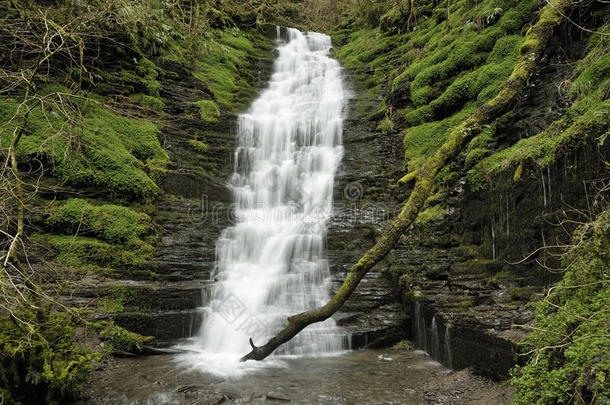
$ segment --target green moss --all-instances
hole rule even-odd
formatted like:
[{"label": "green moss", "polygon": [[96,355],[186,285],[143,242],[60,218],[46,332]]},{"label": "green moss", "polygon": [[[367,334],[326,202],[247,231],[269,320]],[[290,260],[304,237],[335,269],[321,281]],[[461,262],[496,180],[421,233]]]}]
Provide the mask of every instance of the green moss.
[{"label": "green moss", "polygon": [[416,221],[416,223],[420,224],[424,224],[442,217],[446,213],[446,209],[442,208],[441,205],[435,205],[428,208],[418,214]]},{"label": "green moss", "polygon": [[93,205],[82,199],[68,199],[63,204],[55,203],[48,209],[48,216],[45,222],[57,233],[68,235],[78,234],[83,235],[93,235],[110,243],[121,244],[131,247],[142,243],[142,238],[150,234],[152,227],[151,218],[143,213],[137,212],[130,208],[111,204],[106,204],[98,206]]},{"label": "green moss", "polygon": [[461,110],[450,117],[443,120],[424,124],[408,129],[404,135],[404,140],[405,158],[408,163],[409,172],[418,168],[432,152],[436,151],[445,141],[452,130],[475,109],[473,105],[467,105]]},{"label": "green moss", "polygon": [[476,192],[482,191],[488,188],[489,182],[489,176],[481,171],[476,169],[472,169],[467,172],[466,180],[467,178],[467,183],[471,191]]},{"label": "green moss", "polygon": [[610,236],[610,211],[604,211],[594,221],[580,228],[574,233],[574,245],[566,252],[563,262],[565,269],[563,280],[550,290],[548,296],[536,305],[535,313],[536,329],[524,339],[521,345],[522,352],[529,354],[526,366],[514,368],[512,382],[518,389],[513,401],[516,405],[569,403],[577,397],[584,403],[595,403],[604,404],[610,402],[610,386],[608,382],[610,375],[610,337],[607,332],[610,325],[610,289],[608,285],[610,278],[609,256]]},{"label": "green moss", "polygon": [[537,165],[545,166],[555,161],[564,148],[574,148],[598,139],[609,129],[610,101],[599,101],[599,91],[588,97],[578,102],[568,111],[563,119],[553,124],[546,130],[534,136],[520,140],[514,145],[488,157],[479,163],[473,170],[472,177],[488,176],[497,171],[520,165],[522,161],[533,160]]},{"label": "green moss", "polygon": [[[146,120],[121,117],[94,101],[81,102],[82,123],[71,128],[60,112],[35,107],[30,113],[26,127],[28,134],[21,139],[17,151],[19,162],[25,162],[36,157],[43,160],[52,170],[52,175],[64,183],[79,187],[88,188],[93,187],[106,190],[110,198],[123,199],[151,199],[159,193],[159,188],[148,174],[156,168],[164,165],[168,159],[157,138],[158,130],[154,124]],[[7,143],[14,128],[22,123],[22,116],[9,121],[16,111],[17,104],[9,99],[0,99],[0,134],[3,144]]]},{"label": "green moss", "polygon": [[150,336],[143,336],[125,329],[110,322],[101,322],[96,325],[100,330],[99,334],[100,338],[109,342],[114,350],[136,354],[141,353],[145,344],[151,342],[155,338]]},{"label": "green moss", "polygon": [[393,127],[392,121],[388,118],[386,117],[381,121],[377,127],[377,130],[385,134],[389,133],[392,131]]},{"label": "green moss", "polygon": [[[212,92],[215,100],[230,111],[243,107],[243,102],[248,100],[255,92],[253,77],[247,75],[243,68],[249,64],[252,58],[268,58],[267,51],[270,46],[270,41],[255,31],[247,32],[236,29],[213,30],[199,39],[200,52],[195,55],[194,63],[196,71],[193,75],[203,82]],[[204,118],[214,116],[214,110],[206,106]]]},{"label": "green moss", "polygon": [[523,162],[521,162],[518,166],[513,176],[513,181],[517,182],[518,181],[522,178],[521,177],[523,170]]},{"label": "green moss", "polygon": [[[452,5],[449,24],[445,23],[446,9],[441,5],[443,13],[442,17],[431,7],[428,12],[440,18],[419,18],[417,30],[402,31],[392,28],[363,28],[355,23],[351,25],[351,29],[342,29],[340,35],[342,47],[335,53],[347,68],[367,78],[367,87],[390,84],[390,99],[393,103],[378,104],[378,111],[369,118],[380,120],[377,127],[381,132],[389,126],[385,117],[391,116],[394,127],[403,126],[405,157],[409,172],[413,172],[434,152],[442,145],[449,132],[479,106],[495,97],[513,70],[523,41],[524,28],[532,18],[532,14],[539,6],[539,2],[531,0],[516,3],[485,0],[466,7],[461,1]],[[479,147],[472,146],[469,151],[480,149],[469,155],[468,164],[473,165],[487,153],[488,146],[481,137]],[[395,19],[397,11],[389,7],[384,19],[388,25]],[[463,28],[467,23],[483,19],[483,25],[473,30]],[[408,99],[396,100],[401,104],[396,111],[394,101],[396,91],[400,91],[401,96]],[[479,174],[479,185],[483,186],[484,182]],[[387,76],[392,78],[390,83],[385,83]],[[425,10],[428,5],[421,5]]]},{"label": "green moss", "polygon": [[208,144],[202,141],[192,139],[188,141],[195,149],[198,153],[205,154],[208,150]]},{"label": "green moss", "polygon": [[49,313],[42,328],[37,322],[36,316],[31,309],[17,314],[18,318],[30,322],[31,328],[18,328],[14,322],[5,317],[0,317],[0,347],[2,351],[0,358],[0,399],[10,403],[41,403],[56,404],[70,402],[93,368],[94,361],[99,360],[99,355],[76,342],[76,329],[79,321],[63,312]]},{"label": "green moss", "polygon": [[157,296],[155,292],[151,287],[130,285],[124,284],[119,284],[106,289],[103,298],[99,300],[98,304],[106,313],[117,313],[127,311],[139,311],[154,308]]},{"label": "green moss", "polygon": [[218,106],[213,101],[209,100],[201,100],[195,103],[199,107],[200,111],[200,117],[204,120],[208,122],[217,122],[220,116],[220,111],[219,113]]},{"label": "green moss", "polygon": [[510,34],[518,34],[526,24],[532,20],[532,16],[534,15],[538,5],[537,1],[533,0],[517,1],[516,7],[506,10],[501,17],[497,24],[500,27],[506,32]]},{"label": "green moss", "polygon": [[130,64],[129,69],[121,69],[118,73],[118,80],[125,86],[135,86],[135,88],[142,89],[147,95],[158,98],[160,94],[161,85],[157,80],[160,69],[151,61],[146,58],[140,58],[132,67]]},{"label": "green moss", "polygon": [[515,170],[513,178],[517,181],[521,177],[525,161],[529,161],[539,166],[546,166],[554,162],[567,149],[572,150],[587,144],[602,143],[610,129],[610,102],[607,98],[603,84],[610,81],[609,59],[603,47],[593,49],[579,64],[581,73],[574,82],[571,92],[572,96],[577,98],[576,102],[567,110],[561,120],[555,122],[545,130],[533,136],[526,138],[507,148],[484,159],[469,172],[467,177],[470,186],[474,191],[485,189],[487,182],[495,172],[510,169]]},{"label": "green moss", "polygon": [[126,273],[130,274],[135,270],[145,270],[153,267],[151,263],[155,253],[154,247],[148,243],[141,242],[130,248],[126,248],[91,237],[44,234],[33,234],[32,241],[49,245],[57,252],[56,260],[61,264],[77,269],[106,271],[120,275]]},{"label": "green moss", "polygon": [[483,130],[475,137],[471,140],[467,146],[466,151],[468,153],[475,149],[485,149],[489,147],[490,143],[493,139],[495,132],[495,124],[485,126]]},{"label": "green moss", "polygon": [[[610,53],[607,53],[600,57],[596,62],[591,64],[586,68],[582,72],[574,82],[570,90],[570,95],[573,97],[581,97],[597,89],[601,86],[602,82],[607,81],[610,77]],[[589,57],[586,61],[590,62]]]},{"label": "green moss", "polygon": [[447,303],[452,307],[454,308],[458,308],[462,309],[474,307],[474,301],[471,299],[462,299],[451,303]]},{"label": "green moss", "polygon": [[162,111],[165,107],[165,102],[161,98],[153,96],[146,94],[139,93],[132,96],[131,98],[134,102],[140,106],[145,109],[156,111]]},{"label": "green moss", "polygon": [[484,148],[478,148],[470,150],[466,156],[465,163],[466,168],[468,168],[472,167],[481,160],[485,156],[490,154],[492,152],[488,149]]}]

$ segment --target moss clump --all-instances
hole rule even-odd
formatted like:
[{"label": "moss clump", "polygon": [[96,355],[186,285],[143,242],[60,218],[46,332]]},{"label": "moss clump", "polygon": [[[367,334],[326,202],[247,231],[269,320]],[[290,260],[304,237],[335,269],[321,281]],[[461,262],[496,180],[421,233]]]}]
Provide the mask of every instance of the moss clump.
[{"label": "moss clump", "polygon": [[405,152],[405,159],[408,163],[409,171],[413,171],[420,167],[430,154],[437,150],[446,140],[451,131],[474,110],[474,106],[470,105],[448,118],[438,121],[423,124],[409,129],[405,131],[403,140]]},{"label": "moss clump", "polygon": [[152,227],[151,219],[147,214],[135,211],[127,207],[110,204],[96,206],[82,199],[68,199],[62,204],[52,204],[48,211],[46,222],[54,231],[66,235],[93,235],[105,241],[115,244],[122,244],[129,247],[135,247],[143,243],[142,238],[150,234]]},{"label": "moss clump", "polygon": [[393,129],[393,124],[391,120],[387,117],[381,121],[377,127],[377,130],[383,133],[383,134],[387,134],[391,132]]},{"label": "moss clump", "polygon": [[162,111],[165,107],[165,102],[161,98],[145,94],[139,93],[130,97],[134,102],[140,106],[145,109],[156,111]]},{"label": "moss clump", "polygon": [[137,354],[142,352],[144,345],[155,339],[151,336],[144,336],[127,330],[110,322],[101,322],[96,325],[98,329],[100,338],[109,342],[113,350]]},{"label": "moss clump", "polygon": [[473,180],[484,177],[489,178],[491,174],[497,171],[520,165],[525,161],[530,160],[541,166],[546,166],[554,162],[565,148],[576,148],[594,140],[601,138],[608,130],[610,126],[610,101],[600,101],[599,91],[578,102],[567,112],[563,119],[553,124],[546,130],[536,135],[521,140],[514,145],[490,156],[482,161],[469,172],[468,178]]},{"label": "moss clump", "polygon": [[564,279],[555,286],[545,299],[536,304],[536,329],[522,341],[522,350],[530,356],[526,366],[514,368],[512,382],[518,390],[514,400],[515,404],[548,404],[569,403],[577,398],[580,403],[610,403],[610,386],[608,382],[610,375],[610,337],[607,332],[610,327],[610,289],[608,284],[610,279],[610,251],[610,211],[606,210],[595,221],[577,230],[574,236],[574,245],[566,254],[563,261],[565,268]]},{"label": "moss clump", "polygon": [[200,117],[204,120],[208,122],[217,122],[220,116],[220,111],[219,113],[218,106],[213,101],[209,100],[202,100],[195,103],[200,109]]},{"label": "moss clump", "polygon": [[[606,51],[608,44],[603,42],[593,49],[578,63],[580,74],[576,79],[570,91],[571,96],[575,99],[573,103],[560,120],[553,123],[545,130],[533,136],[526,138],[507,148],[484,159],[469,171],[467,178],[472,190],[481,190],[487,187],[487,182],[495,172],[510,169],[514,170],[514,179],[518,180],[521,176],[525,162],[531,162],[536,166],[546,166],[552,163],[566,150],[574,150],[587,144],[598,143],[602,144],[607,137],[610,130],[610,104],[603,84],[610,81],[609,59]],[[601,36],[596,33],[589,42],[595,45]]]},{"label": "moss clump", "polygon": [[475,148],[477,149],[473,149],[466,154],[465,164],[467,168],[474,166],[477,162],[478,162],[485,156],[491,153],[492,152],[488,149],[484,148]]},{"label": "moss clump", "polygon": [[73,236],[46,234],[34,234],[31,239],[36,242],[48,244],[57,252],[57,261],[62,264],[73,268],[87,271],[104,272],[112,276],[124,276],[126,271],[130,274],[137,270],[144,271],[154,267],[151,263],[157,250],[151,245],[144,242],[134,247],[126,248],[119,245],[113,244],[94,238],[82,236]]},{"label": "moss clump", "polygon": [[[583,97],[593,92],[597,89],[608,86],[610,75],[610,53],[607,52],[610,47],[610,41],[599,34],[591,36],[589,41],[589,45],[593,50],[579,65],[580,74],[574,81],[570,89],[570,95],[574,98],[578,98]],[[607,27],[602,33],[607,35],[610,31],[610,28]],[[602,97],[607,98],[607,93]]]},{"label": "moss clump", "polygon": [[[109,197],[119,199],[149,199],[159,194],[159,188],[151,177],[151,173],[165,165],[168,159],[157,138],[158,131],[154,123],[141,119],[137,120],[119,116],[94,101],[81,102],[80,108],[84,120],[78,125],[72,127],[60,113],[37,106],[30,112],[26,125],[27,135],[22,138],[17,149],[18,160],[23,163],[35,158],[47,163],[53,175],[63,183],[85,188],[95,187],[108,192]],[[3,144],[8,144],[8,140],[14,128],[21,124],[23,118],[18,116],[11,120],[17,110],[17,103],[4,98],[0,103],[0,134]]]},{"label": "moss clump", "polygon": [[159,98],[161,86],[157,80],[160,69],[151,61],[144,57],[135,62],[135,66],[130,66],[131,69],[123,69],[118,72],[118,78],[122,85],[126,86],[135,85],[134,90],[139,89],[143,89],[147,95]]},{"label": "moss clump", "polygon": [[[444,4],[432,6],[427,3],[420,4],[414,14],[408,13],[411,24],[417,24],[417,29],[405,30],[392,23],[401,12],[394,7],[385,9],[380,29],[357,20],[340,28],[333,37],[341,46],[336,55],[349,69],[367,78],[367,87],[377,86],[381,88],[391,79],[388,93],[378,107],[382,110],[373,118],[381,120],[377,128],[382,132],[389,127],[385,117],[392,117],[393,126],[403,129],[405,157],[409,174],[414,172],[444,143],[449,133],[478,107],[495,97],[513,70],[524,40],[524,30],[540,3],[534,0],[516,2],[483,0],[472,4],[461,2],[452,3],[449,18]],[[487,154],[488,145],[479,145],[469,157],[469,164],[473,165]]]},{"label": "moss clump", "polygon": [[[202,51],[196,54],[194,59],[195,71],[194,76],[203,82],[211,91],[216,101],[227,110],[232,111],[243,107],[244,100],[248,100],[255,93],[254,78],[250,76],[241,68],[248,65],[252,58],[268,58],[266,51],[270,45],[269,41],[260,34],[254,31],[247,32],[235,28],[223,30],[212,30],[200,38],[198,46]],[[202,119],[211,118],[216,114],[211,106],[206,106],[205,114],[202,109]]]},{"label": "moss clump", "polygon": [[435,205],[430,207],[419,213],[415,223],[424,224],[429,222],[440,218],[446,213],[446,209],[442,208],[441,205]]},{"label": "moss clump", "polygon": [[208,144],[202,141],[191,139],[190,138],[189,142],[195,149],[198,153],[205,154],[208,150]]}]

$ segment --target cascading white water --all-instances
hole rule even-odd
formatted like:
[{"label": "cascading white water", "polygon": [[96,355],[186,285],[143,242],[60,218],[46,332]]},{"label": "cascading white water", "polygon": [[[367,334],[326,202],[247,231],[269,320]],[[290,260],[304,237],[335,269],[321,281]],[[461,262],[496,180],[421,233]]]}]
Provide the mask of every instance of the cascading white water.
[{"label": "cascading white water", "polygon": [[[346,99],[339,63],[328,56],[331,45],[329,36],[317,33],[303,33],[293,28],[283,32],[286,41],[281,41],[278,28],[279,52],[269,86],[239,119],[234,171],[229,184],[235,203],[235,223],[223,232],[217,243],[217,259],[214,284],[199,335],[194,341],[200,350],[217,360],[236,361],[250,350],[248,340],[251,336],[257,345],[261,345],[284,325],[288,316],[327,303],[330,290],[330,275],[325,253],[326,224],[331,214],[334,176],[343,154],[342,141],[343,111]],[[285,354],[308,354],[333,352],[344,348],[345,337],[331,320],[310,326],[277,352]]]}]

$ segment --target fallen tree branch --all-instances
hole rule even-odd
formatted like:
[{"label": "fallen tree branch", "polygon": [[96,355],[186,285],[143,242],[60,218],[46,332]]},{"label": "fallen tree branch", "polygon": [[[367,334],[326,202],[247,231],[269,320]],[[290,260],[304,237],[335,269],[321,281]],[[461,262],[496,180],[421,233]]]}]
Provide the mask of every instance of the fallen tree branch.
[{"label": "fallen tree branch", "polygon": [[473,114],[454,129],[450,134],[447,140],[427,161],[417,172],[416,182],[408,200],[398,215],[372,248],[354,265],[340,288],[327,304],[316,309],[297,314],[288,318],[288,324],[264,345],[258,348],[250,338],[251,352],[242,357],[240,361],[261,360],[270,355],[274,350],[294,337],[308,325],[328,319],[343,305],[368,271],[388,254],[398,240],[413,223],[422,207],[428,198],[432,189],[436,173],[444,167],[445,163],[459,152],[467,141],[480,132],[484,126],[512,109],[528,85],[529,80],[548,41],[552,37],[555,27],[559,25],[570,4],[569,0],[552,0],[541,10],[538,22],[528,30],[525,41],[521,47],[519,57],[511,74],[495,98],[477,108]]}]

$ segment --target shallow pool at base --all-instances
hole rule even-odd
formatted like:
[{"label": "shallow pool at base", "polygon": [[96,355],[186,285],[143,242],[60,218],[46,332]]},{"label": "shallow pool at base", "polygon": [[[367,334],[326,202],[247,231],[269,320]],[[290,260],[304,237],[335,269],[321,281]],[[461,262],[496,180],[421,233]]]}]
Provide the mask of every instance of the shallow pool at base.
[{"label": "shallow pool at base", "polygon": [[94,381],[85,392],[91,398],[78,404],[102,405],[133,405],[250,404],[274,404],[278,403],[309,404],[424,404],[422,385],[436,375],[450,372],[423,352],[394,348],[385,350],[350,351],[340,355],[325,357],[289,357],[275,358],[265,362],[248,364],[241,375],[224,377],[204,372],[198,367],[186,367],[179,356],[154,356],[131,359],[120,359]]}]

